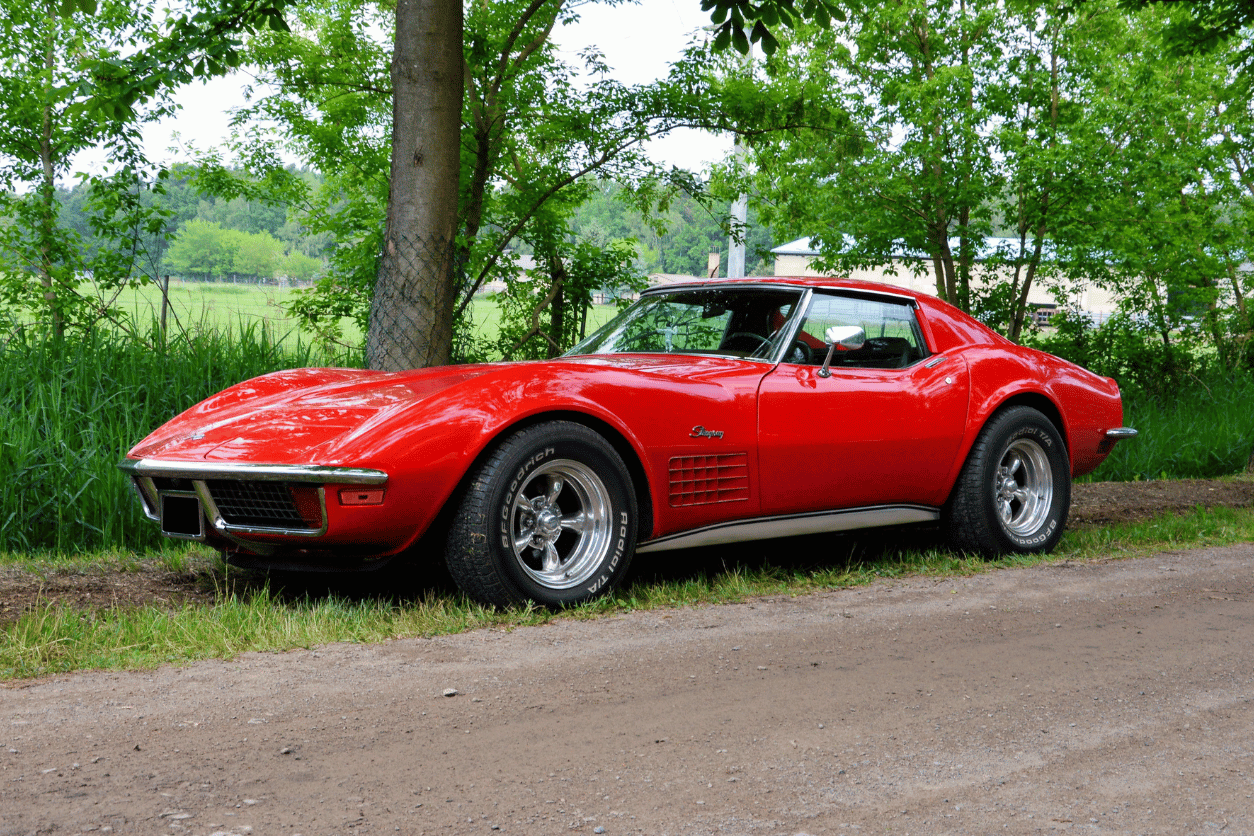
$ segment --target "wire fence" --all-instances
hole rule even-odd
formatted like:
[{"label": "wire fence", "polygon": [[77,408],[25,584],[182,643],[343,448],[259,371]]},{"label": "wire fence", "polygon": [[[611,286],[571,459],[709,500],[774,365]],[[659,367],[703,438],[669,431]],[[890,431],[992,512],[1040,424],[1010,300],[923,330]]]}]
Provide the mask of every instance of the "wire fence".
[{"label": "wire fence", "polygon": [[371,368],[397,370],[442,364],[449,361],[448,349],[452,341],[452,319],[463,278],[457,264],[455,242],[441,237],[425,237],[416,233],[392,230],[385,240],[379,276],[371,306],[366,346],[367,362]]}]

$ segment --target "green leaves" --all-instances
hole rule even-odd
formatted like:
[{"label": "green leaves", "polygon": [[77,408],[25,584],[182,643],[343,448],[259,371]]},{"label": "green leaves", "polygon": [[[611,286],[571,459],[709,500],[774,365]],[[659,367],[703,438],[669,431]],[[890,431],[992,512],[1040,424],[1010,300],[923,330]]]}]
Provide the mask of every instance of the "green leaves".
[{"label": "green leaves", "polygon": [[793,28],[802,23],[808,23],[820,28],[828,28],[833,18],[843,21],[846,13],[832,0],[805,0],[799,9],[793,0],[702,0],[701,9],[711,13],[711,21],[715,24],[713,42],[715,51],[723,51],[732,45],[741,55],[748,55],[751,44],[760,44],[765,55],[770,56],[776,52],[779,42],[774,30]]},{"label": "green leaves", "polygon": [[[164,100],[156,96],[151,107],[141,109],[129,95],[101,96],[101,90],[125,91],[129,85],[127,52],[152,35],[152,4],[133,0],[102,0],[48,5],[9,4],[0,39],[0,181],[17,191],[6,200],[0,228],[0,300],[9,318],[36,323],[56,335],[88,326],[109,313],[107,303],[89,298],[79,287],[80,277],[92,274],[98,287],[116,288],[135,279],[138,263],[150,255],[146,248],[162,231],[161,217],[146,200],[150,168],[140,149],[138,124],[163,112]],[[67,222],[61,209],[59,186],[71,173],[75,154],[98,145],[108,148],[108,173],[85,177],[89,195],[76,227]]]},{"label": "green leaves", "polygon": [[[1116,306],[1149,324],[1166,346],[1197,335],[1229,365],[1254,364],[1254,287],[1240,266],[1254,259],[1254,109],[1230,73],[1243,43],[1175,59],[1163,59],[1181,8],[1154,3],[1130,16],[1110,1],[1092,0],[1065,17],[1058,6],[969,0],[958,9],[920,0],[859,6],[856,16],[829,29],[807,23],[783,35],[785,44],[749,79],[730,60],[720,88],[742,125],[752,127],[750,182],[765,220],[786,236],[818,236],[823,268],[841,272],[890,262],[904,247],[924,255],[919,285],[937,275],[937,292],[1015,337],[1031,304],[1055,300],[1106,312]],[[773,114],[784,113],[790,96],[804,100],[806,125],[790,133],[767,132]],[[996,254],[978,252],[991,235],[1003,240]],[[842,109],[849,118],[824,122],[813,117]]]},{"label": "green leaves", "polygon": [[98,8],[98,4],[97,0],[61,0],[60,9],[60,15],[63,17],[70,17],[76,13],[80,13],[88,15],[95,15]]}]

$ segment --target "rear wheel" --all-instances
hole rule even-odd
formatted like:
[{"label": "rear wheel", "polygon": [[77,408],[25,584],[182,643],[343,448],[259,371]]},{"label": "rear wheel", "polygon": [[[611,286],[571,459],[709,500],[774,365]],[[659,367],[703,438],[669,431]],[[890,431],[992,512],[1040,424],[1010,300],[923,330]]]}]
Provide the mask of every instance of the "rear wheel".
[{"label": "rear wheel", "polygon": [[566,606],[606,594],[621,582],[634,549],[637,523],[637,509],[628,471],[614,448],[599,434],[580,424],[556,421],[529,427],[505,439],[473,473],[453,519],[446,546],[446,559],[453,578],[469,596],[481,602],[501,606],[531,602],[547,606]]},{"label": "rear wheel", "polygon": [[994,555],[1010,552],[1048,552],[1054,548],[1062,534],[1069,511],[1071,490],[1069,461],[1063,440],[1052,422],[1034,408],[1013,406],[996,414],[983,429],[969,453],[945,513],[950,540],[957,548]]}]

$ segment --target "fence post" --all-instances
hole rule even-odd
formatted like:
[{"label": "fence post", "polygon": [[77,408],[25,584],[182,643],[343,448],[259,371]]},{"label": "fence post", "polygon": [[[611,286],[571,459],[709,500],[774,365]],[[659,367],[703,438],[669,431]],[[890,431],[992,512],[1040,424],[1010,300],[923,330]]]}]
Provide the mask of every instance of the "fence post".
[{"label": "fence post", "polygon": [[161,285],[162,301],[160,316],[160,331],[164,339],[167,327],[167,314],[169,306],[169,288],[170,276],[168,273],[160,278]]}]

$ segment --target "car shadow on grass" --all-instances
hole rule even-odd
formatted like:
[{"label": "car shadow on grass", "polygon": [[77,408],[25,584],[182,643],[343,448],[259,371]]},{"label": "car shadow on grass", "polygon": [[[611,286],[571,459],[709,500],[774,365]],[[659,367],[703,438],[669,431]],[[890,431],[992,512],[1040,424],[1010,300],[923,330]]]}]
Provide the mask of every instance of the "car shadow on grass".
[{"label": "car shadow on grass", "polygon": [[431,555],[428,559],[420,553],[408,552],[376,569],[343,572],[327,571],[254,570],[222,565],[218,569],[220,575],[216,582],[219,595],[248,595],[266,590],[276,602],[292,604],[334,599],[356,603],[374,602],[405,606],[441,597],[454,598],[461,594],[448,572],[441,555]]},{"label": "car shadow on grass", "polygon": [[[733,596],[739,581],[757,588],[775,581],[782,583],[863,571],[881,575],[895,575],[916,562],[916,555],[946,548],[939,527],[923,525],[861,530],[847,533],[812,535],[649,553],[635,556],[618,596],[630,599],[665,598],[700,600],[710,597],[699,591],[724,589]],[[219,566],[212,581],[219,596],[253,594],[265,590],[278,604],[303,604],[334,599],[352,602],[375,602],[404,606],[444,599],[453,604],[464,598],[449,574],[441,554],[414,549],[376,570],[352,572],[259,571]]]},{"label": "car shadow on grass", "polygon": [[720,576],[732,573],[764,577],[793,577],[822,574],[837,574],[865,569],[880,569],[890,573],[907,561],[908,556],[947,548],[939,527],[922,525],[860,530],[846,533],[808,535],[642,554],[635,557],[625,584],[627,588],[639,585],[681,584],[700,577],[716,582]]}]

